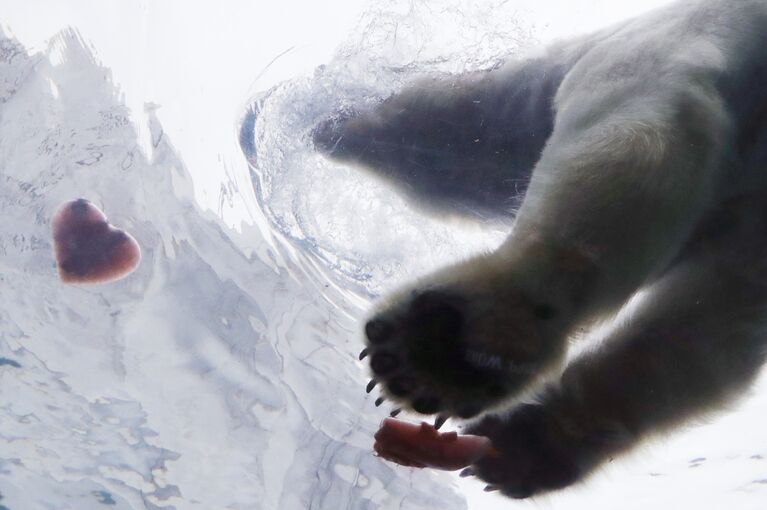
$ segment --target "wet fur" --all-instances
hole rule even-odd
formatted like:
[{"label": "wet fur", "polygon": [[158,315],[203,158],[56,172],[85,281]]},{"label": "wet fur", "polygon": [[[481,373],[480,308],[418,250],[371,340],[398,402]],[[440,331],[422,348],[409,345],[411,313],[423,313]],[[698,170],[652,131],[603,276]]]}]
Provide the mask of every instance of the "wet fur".
[{"label": "wet fur", "polygon": [[[367,350],[374,378],[383,384],[386,396],[421,413],[477,418],[467,432],[488,435],[502,454],[476,463],[472,472],[510,497],[520,498],[571,485],[610,458],[655,433],[669,429],[731,401],[749,385],[764,362],[767,289],[767,133],[767,0],[682,2],[583,38],[554,46],[537,57],[489,71],[419,82],[368,111],[323,122],[314,132],[315,145],[331,157],[357,165],[389,181],[408,196],[431,207],[516,218],[508,239],[494,252],[441,269],[383,300],[366,325]],[[600,345],[565,365],[569,337],[595,320],[615,314],[640,290],[643,297]]]}]

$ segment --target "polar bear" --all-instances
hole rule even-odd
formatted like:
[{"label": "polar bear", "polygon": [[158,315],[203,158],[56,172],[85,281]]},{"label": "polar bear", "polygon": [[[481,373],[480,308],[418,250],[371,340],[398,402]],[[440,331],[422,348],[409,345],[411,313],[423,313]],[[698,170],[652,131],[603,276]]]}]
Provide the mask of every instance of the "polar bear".
[{"label": "polar bear", "polygon": [[[431,207],[515,217],[508,239],[496,250],[443,268],[384,299],[363,327],[374,384],[380,383],[387,398],[422,414],[471,419],[465,431],[489,437],[498,451],[466,470],[509,497],[522,498],[568,486],[646,437],[716,409],[749,386],[767,354],[767,96],[767,0],[684,0],[584,38],[558,44],[529,60],[508,63],[491,70],[417,82],[369,110],[324,120],[313,132],[315,146],[330,157],[357,165],[392,183],[407,196]],[[599,345],[566,362],[567,342],[586,328],[624,308],[631,299],[631,309]]]}]

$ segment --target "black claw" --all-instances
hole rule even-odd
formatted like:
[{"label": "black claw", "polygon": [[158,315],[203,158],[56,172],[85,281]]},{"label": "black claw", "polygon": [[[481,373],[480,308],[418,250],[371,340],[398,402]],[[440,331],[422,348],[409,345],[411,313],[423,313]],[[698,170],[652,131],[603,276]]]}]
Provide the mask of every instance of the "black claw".
[{"label": "black claw", "polygon": [[435,429],[439,430],[445,423],[447,421],[448,417],[447,415],[440,415],[436,417],[434,424]]},{"label": "black claw", "polygon": [[370,362],[371,368],[376,375],[386,375],[394,371],[397,366],[398,362],[397,358],[391,354],[379,352],[379,353],[374,354]]},{"label": "black claw", "polygon": [[369,348],[365,348],[360,352],[359,356],[359,360],[363,360],[364,358],[368,356],[369,352]]},{"label": "black claw", "polygon": [[492,492],[497,491],[500,489],[496,486],[492,485],[486,485],[484,489],[485,492]]},{"label": "black claw", "polygon": [[389,323],[381,319],[371,319],[365,326],[365,334],[369,341],[374,344],[380,344],[388,340],[392,332],[392,328]]},{"label": "black claw", "polygon": [[374,389],[377,384],[377,382],[375,379],[371,379],[371,381],[367,384],[366,391],[368,394]]},{"label": "black claw", "polygon": [[382,397],[380,397],[376,399],[375,404],[376,407],[378,407],[386,400]]},{"label": "black claw", "polygon": [[400,414],[401,410],[401,408],[398,408],[391,411],[390,414],[391,417],[395,417]]},{"label": "black claw", "polygon": [[459,475],[460,477],[464,478],[477,475],[474,469],[470,467],[469,467],[462,470]]}]

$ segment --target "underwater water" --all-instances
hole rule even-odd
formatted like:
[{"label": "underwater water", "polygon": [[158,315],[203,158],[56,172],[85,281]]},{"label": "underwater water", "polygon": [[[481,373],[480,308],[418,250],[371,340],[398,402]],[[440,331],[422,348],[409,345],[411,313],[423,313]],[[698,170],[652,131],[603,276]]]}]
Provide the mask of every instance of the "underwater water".
[{"label": "underwater water", "polygon": [[[356,359],[356,321],[363,300],[330,283],[310,260],[277,238],[264,238],[255,226],[236,233],[195,204],[190,176],[151,109],[147,113],[152,153],[140,149],[136,130],[111,81],[76,32],[66,30],[52,43],[56,64],[47,54],[30,54],[15,40],[3,36],[0,70],[0,150],[3,168],[0,198],[4,228],[0,239],[2,292],[0,360],[0,459],[2,506],[12,509],[61,508],[344,508],[464,508],[456,492],[435,473],[402,471],[371,456],[371,439],[379,421],[360,383],[364,375]],[[132,275],[116,283],[86,286],[66,285],[59,280],[53,258],[50,220],[60,203],[82,196],[99,205],[113,223],[132,233],[142,247],[143,261]]]},{"label": "underwater water", "polygon": [[[241,90],[239,111],[226,113],[228,129],[212,129],[202,106],[179,91],[180,106],[120,88],[105,57],[75,28],[62,30],[43,48],[33,49],[7,31],[0,34],[0,307],[0,510],[75,509],[420,509],[511,508],[524,505],[481,493],[482,485],[439,472],[402,468],[372,456],[372,436],[389,409],[372,405],[377,395],[365,393],[366,369],[356,358],[361,346],[359,323],[375,298],[392,287],[438,265],[500,243],[508,225],[431,216],[410,206],[384,185],[353,169],[326,161],[312,149],[308,135],[317,121],[338,110],[377,101],[420,74],[488,67],[511,54],[523,54],[548,33],[517,14],[524,2],[392,1],[373,2],[361,8],[322,65],[305,67],[306,47],[288,48],[268,66],[239,62],[252,85]],[[767,497],[767,437],[764,425],[767,391],[757,391],[737,411],[688,432],[650,445],[572,490],[546,498],[540,505],[562,508],[677,507],[759,509]],[[52,250],[51,220],[60,204],[81,197],[94,202],[115,225],[133,234],[142,249],[142,262],[129,277],[106,285],[67,285],[59,279]],[[203,165],[195,144],[219,146],[220,161]],[[188,133],[215,131],[203,142]],[[137,19],[152,15],[137,8]]]}]

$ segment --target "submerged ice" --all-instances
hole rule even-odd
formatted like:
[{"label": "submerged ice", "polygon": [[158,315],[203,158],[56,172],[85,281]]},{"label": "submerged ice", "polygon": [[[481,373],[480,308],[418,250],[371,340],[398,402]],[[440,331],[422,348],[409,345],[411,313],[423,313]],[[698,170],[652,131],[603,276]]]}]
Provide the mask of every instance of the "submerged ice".
[{"label": "submerged ice", "polygon": [[[446,477],[433,473],[397,469],[372,455],[372,437],[380,418],[363,388],[364,374],[356,359],[358,348],[356,322],[364,300],[334,284],[313,259],[291,248],[278,234],[266,237],[254,226],[235,233],[195,204],[189,175],[151,107],[145,112],[153,142],[150,155],[141,149],[134,124],[108,74],[74,31],[57,36],[46,54],[31,54],[16,41],[3,35],[0,41],[0,206],[3,216],[0,238],[0,466],[0,507],[9,510],[56,508],[99,509],[283,509],[466,508]],[[82,196],[109,212],[110,220],[134,234],[142,249],[143,261],[133,274],[112,284],[67,286],[58,279],[50,233],[51,219],[60,203]]]}]

